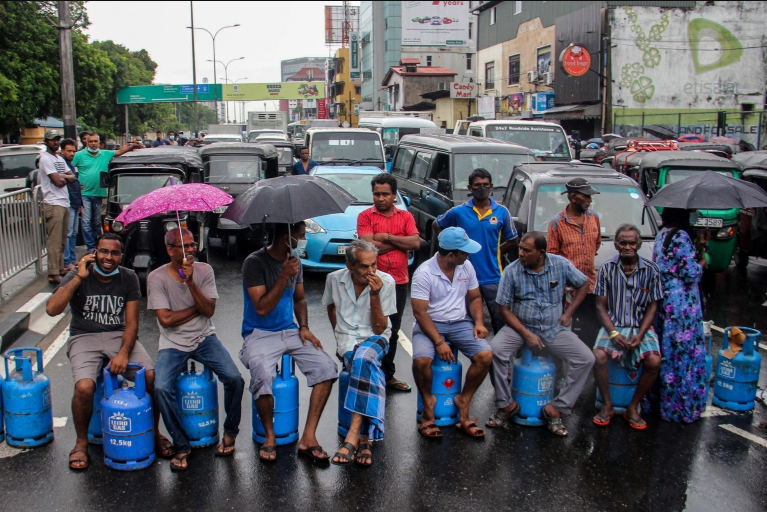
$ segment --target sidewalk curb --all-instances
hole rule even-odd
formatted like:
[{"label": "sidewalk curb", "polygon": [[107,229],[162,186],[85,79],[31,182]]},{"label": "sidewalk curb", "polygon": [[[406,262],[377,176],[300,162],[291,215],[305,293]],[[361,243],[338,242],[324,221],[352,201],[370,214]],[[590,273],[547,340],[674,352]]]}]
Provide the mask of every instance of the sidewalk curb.
[{"label": "sidewalk curb", "polygon": [[20,346],[35,346],[47,336],[66,315],[66,311],[55,317],[49,317],[45,311],[47,300],[53,294],[49,292],[41,292],[36,295],[0,324],[0,351],[5,351],[18,342]]}]

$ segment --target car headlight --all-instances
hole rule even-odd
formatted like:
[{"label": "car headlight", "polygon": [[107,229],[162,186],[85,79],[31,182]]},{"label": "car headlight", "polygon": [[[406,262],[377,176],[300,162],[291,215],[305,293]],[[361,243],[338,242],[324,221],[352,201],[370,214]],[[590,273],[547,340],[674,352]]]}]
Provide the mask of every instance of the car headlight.
[{"label": "car headlight", "polygon": [[122,222],[118,221],[114,221],[112,224],[112,231],[116,233],[121,233],[124,229],[124,225]]},{"label": "car headlight", "polygon": [[176,229],[178,228],[178,224],[175,222],[166,222],[164,226],[164,227],[167,233],[168,232],[174,229]]},{"label": "car headlight", "polygon": [[716,239],[728,239],[734,236],[736,232],[736,226],[725,226],[725,227],[718,229],[716,235]]},{"label": "car headlight", "polygon": [[318,223],[311,219],[307,219],[305,222],[305,229],[307,234],[313,234],[326,233],[326,230],[321,227]]}]

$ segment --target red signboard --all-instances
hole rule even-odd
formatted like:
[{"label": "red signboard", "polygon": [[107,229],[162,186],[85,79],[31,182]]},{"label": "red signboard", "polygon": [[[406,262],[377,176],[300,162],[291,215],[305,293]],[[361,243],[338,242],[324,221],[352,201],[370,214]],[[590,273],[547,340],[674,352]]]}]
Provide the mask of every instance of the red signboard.
[{"label": "red signboard", "polygon": [[581,76],[585,74],[589,71],[591,64],[591,56],[587,50],[583,47],[578,45],[570,45],[561,53],[560,60],[562,68],[566,73],[572,76]]},{"label": "red signboard", "polygon": [[318,106],[317,111],[317,118],[320,119],[326,119],[326,101],[323,99],[321,99],[316,101]]}]

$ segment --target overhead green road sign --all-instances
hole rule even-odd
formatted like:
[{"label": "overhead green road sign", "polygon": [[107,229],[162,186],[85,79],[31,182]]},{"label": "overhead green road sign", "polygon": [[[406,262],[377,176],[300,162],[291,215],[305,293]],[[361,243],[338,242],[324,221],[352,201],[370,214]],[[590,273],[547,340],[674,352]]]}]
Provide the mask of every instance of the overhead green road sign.
[{"label": "overhead green road sign", "polygon": [[[136,104],[162,102],[189,102],[194,101],[193,87],[190,83],[189,85],[158,85],[136,86],[128,87],[120,89],[117,94],[117,104]],[[197,84],[197,101],[215,101],[214,84]],[[217,84],[218,98],[221,99],[221,84]]]}]

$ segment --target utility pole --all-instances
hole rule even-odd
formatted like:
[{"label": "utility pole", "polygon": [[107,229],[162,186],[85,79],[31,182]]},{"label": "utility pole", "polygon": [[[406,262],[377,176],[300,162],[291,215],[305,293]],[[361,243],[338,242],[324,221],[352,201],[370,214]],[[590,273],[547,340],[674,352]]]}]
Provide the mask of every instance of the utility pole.
[{"label": "utility pole", "polygon": [[58,9],[59,19],[57,27],[59,34],[61,78],[62,109],[64,128],[64,137],[77,141],[77,132],[74,79],[73,66],[71,32],[72,26],[68,1],[58,1]]},{"label": "utility pole", "polygon": [[[193,114],[194,118],[195,138],[199,137],[199,131],[197,109],[197,92],[196,71],[195,48],[194,22],[193,5],[193,1],[190,0],[191,32],[192,51],[193,69]],[[214,84],[214,97],[217,95]]]}]

